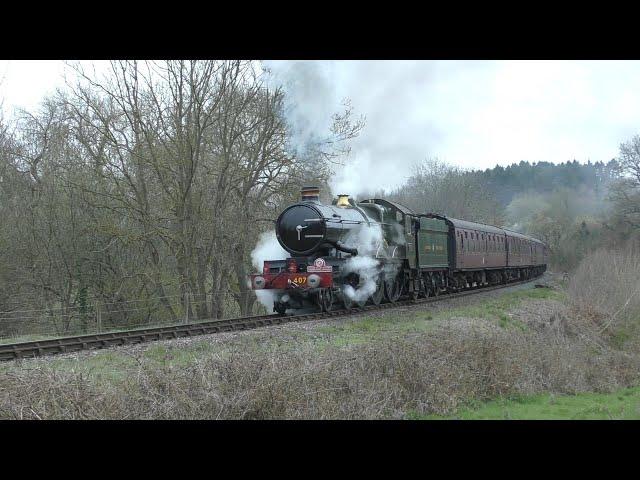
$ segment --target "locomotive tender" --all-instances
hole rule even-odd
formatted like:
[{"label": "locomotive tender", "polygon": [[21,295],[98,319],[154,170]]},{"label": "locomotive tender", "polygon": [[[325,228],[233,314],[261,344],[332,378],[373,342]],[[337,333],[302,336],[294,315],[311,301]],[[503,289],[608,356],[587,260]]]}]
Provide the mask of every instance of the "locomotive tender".
[{"label": "locomotive tender", "polygon": [[417,298],[528,279],[541,275],[547,269],[548,249],[544,243],[532,237],[494,226],[460,220],[433,213],[419,214],[400,204],[380,198],[369,199],[356,203],[346,195],[341,195],[330,205],[320,203],[318,187],[302,187],[301,201],[286,208],[276,220],[276,235],[280,244],[292,257],[264,261],[263,273],[250,275],[251,285],[254,290],[269,290],[275,294],[274,311],[283,314],[288,310],[314,306],[324,311],[340,306],[349,309],[368,303],[395,302],[404,295]]}]

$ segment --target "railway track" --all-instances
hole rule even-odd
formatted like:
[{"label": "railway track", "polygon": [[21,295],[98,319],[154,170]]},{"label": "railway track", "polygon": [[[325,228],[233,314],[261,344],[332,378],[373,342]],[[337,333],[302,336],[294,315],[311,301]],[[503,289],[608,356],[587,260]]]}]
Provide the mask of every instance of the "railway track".
[{"label": "railway track", "polygon": [[436,302],[519,285],[535,281],[538,277],[532,279],[489,287],[477,287],[456,293],[413,300],[405,300],[389,303],[329,311],[285,316],[274,314],[206,321],[189,324],[181,324],[100,334],[65,337],[53,339],[0,345],[0,361],[4,361],[73,352],[91,349],[101,349],[110,347],[224,332],[254,329],[266,326],[341,316],[354,315],[381,310]]}]

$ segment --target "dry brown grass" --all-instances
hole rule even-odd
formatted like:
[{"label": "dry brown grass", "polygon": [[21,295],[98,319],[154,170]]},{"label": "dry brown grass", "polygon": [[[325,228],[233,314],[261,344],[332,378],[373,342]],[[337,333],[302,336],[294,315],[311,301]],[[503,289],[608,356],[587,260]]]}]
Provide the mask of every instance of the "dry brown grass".
[{"label": "dry brown grass", "polygon": [[[489,309],[502,319],[477,318],[482,305],[449,314],[426,329],[393,329],[394,322],[387,319],[381,332],[364,328],[349,331],[351,338],[338,329],[278,336],[239,335],[215,348],[197,350],[193,356],[180,356],[181,348],[158,349],[162,355],[113,353],[107,360],[106,367],[99,375],[73,362],[25,361],[0,370],[0,418],[83,419],[360,419],[404,418],[408,413],[449,415],[470,403],[503,397],[548,393],[608,392],[638,384],[640,373],[640,336],[634,328],[640,303],[631,295],[640,283],[640,255],[631,247],[620,253],[598,252],[586,260],[573,277],[569,288],[570,305],[563,305],[562,296],[531,295],[527,301],[503,313],[498,301]],[[365,341],[358,343],[353,331],[364,332]],[[368,320],[376,325],[385,319]]]},{"label": "dry brown grass", "polygon": [[366,343],[341,348],[329,345],[321,349],[306,342],[294,348],[263,349],[252,347],[248,342],[236,344],[225,355],[205,354],[184,368],[139,357],[124,381],[98,384],[84,373],[57,370],[44,363],[22,370],[19,376],[9,372],[0,374],[0,418],[228,419],[355,419],[402,418],[407,412],[449,414],[469,401],[493,399],[500,396],[554,392],[559,394],[586,391],[605,392],[633,384],[640,374],[640,358],[588,340],[572,331],[571,321],[551,318],[548,327],[534,330],[503,329],[487,322],[472,324],[455,320],[433,331],[381,337]]},{"label": "dry brown grass", "polygon": [[582,329],[616,342],[633,344],[637,345],[638,329],[640,322],[640,242],[632,241],[623,248],[615,250],[599,250],[586,257],[582,262],[570,280],[568,291],[572,306],[577,314],[576,317],[583,320]]}]

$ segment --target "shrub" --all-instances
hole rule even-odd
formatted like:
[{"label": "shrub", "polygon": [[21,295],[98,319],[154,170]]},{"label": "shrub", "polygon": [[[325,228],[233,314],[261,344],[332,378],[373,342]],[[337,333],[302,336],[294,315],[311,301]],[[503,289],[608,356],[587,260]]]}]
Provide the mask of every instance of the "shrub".
[{"label": "shrub", "polygon": [[587,321],[583,327],[593,329],[598,333],[606,333],[612,339],[635,339],[640,321],[640,241],[631,241],[625,247],[613,250],[601,249],[587,256],[580,264],[569,283],[568,291],[572,306]]}]

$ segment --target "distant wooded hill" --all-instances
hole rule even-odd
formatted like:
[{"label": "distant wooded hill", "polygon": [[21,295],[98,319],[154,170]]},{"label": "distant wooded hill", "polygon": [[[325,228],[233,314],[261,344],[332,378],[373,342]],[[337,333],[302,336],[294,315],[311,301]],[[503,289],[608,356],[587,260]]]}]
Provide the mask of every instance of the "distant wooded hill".
[{"label": "distant wooded hill", "polygon": [[598,196],[606,193],[607,185],[620,175],[620,167],[617,160],[613,159],[605,163],[601,161],[581,163],[575,160],[557,164],[546,162],[539,162],[531,163],[523,161],[505,167],[499,166],[481,171],[473,171],[468,174],[477,177],[481,183],[487,186],[498,203],[505,207],[519,194],[526,192],[550,193],[562,188],[577,190],[586,187],[594,191]]}]

